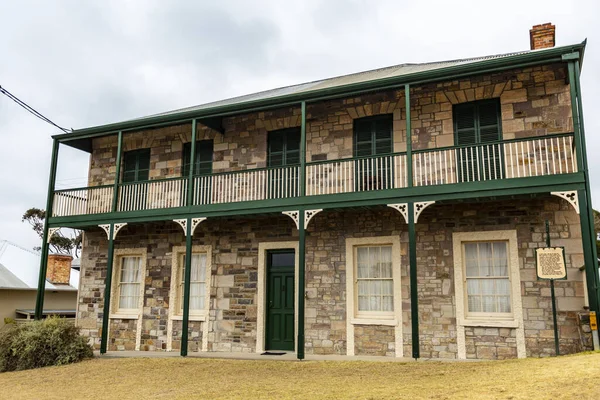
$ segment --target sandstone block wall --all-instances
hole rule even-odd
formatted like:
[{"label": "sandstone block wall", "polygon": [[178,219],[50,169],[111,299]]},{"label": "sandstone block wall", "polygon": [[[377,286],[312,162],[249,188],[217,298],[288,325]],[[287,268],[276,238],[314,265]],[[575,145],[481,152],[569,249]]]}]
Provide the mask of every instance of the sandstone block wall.
[{"label": "sandstone block wall", "polygon": [[[552,244],[566,247],[568,279],[556,283],[561,350],[565,354],[583,350],[589,347],[589,331],[580,328],[584,302],[582,274],[578,269],[583,263],[579,217],[565,200],[549,196],[490,202],[431,205],[421,214],[417,226],[417,263],[421,356],[427,358],[455,358],[457,354],[457,336],[452,233],[497,230],[517,230],[526,349],[528,357],[553,355],[552,320],[548,282],[536,280],[534,248],[545,245],[544,220],[550,220]],[[305,329],[307,354],[346,354],[346,238],[399,236],[401,244],[401,266],[403,345],[404,355],[411,352],[410,290],[407,252],[408,248],[407,226],[398,212],[385,207],[371,209],[321,212],[312,219],[307,231]],[[191,322],[189,351],[198,351],[202,342],[202,324],[208,324],[208,351],[254,352],[256,348],[257,322],[257,285],[258,243],[297,240],[297,231],[288,216],[248,218],[215,218],[206,220],[197,228],[193,245],[212,245],[212,270],[210,312],[208,322]],[[168,309],[173,303],[170,292],[172,247],[185,244],[182,229],[173,222],[128,225],[118,233],[115,248],[146,247],[148,256],[144,288],[144,303],[139,344],[140,350],[165,350],[168,346]],[[91,230],[85,233],[78,313],[78,324],[95,345],[99,346],[106,267],[107,241],[103,231]],[[466,328],[467,358],[513,358],[516,353],[514,328]],[[360,355],[395,355],[393,328],[385,326],[357,326],[355,330],[355,354]],[[136,347],[137,320],[111,320],[109,350],[128,350]],[[180,321],[174,321],[171,343],[173,351],[179,348],[181,337]]]},{"label": "sandstone block wall", "polygon": [[[497,202],[487,202],[464,204],[435,204],[425,209],[416,226],[418,238],[417,251],[419,282],[420,322],[431,328],[421,332],[422,347],[421,354],[425,357],[445,357],[455,352],[456,329],[448,329],[449,322],[454,321],[454,298],[452,232],[470,232],[496,230],[516,230],[518,239],[522,302],[527,356],[553,356],[553,331],[549,284],[547,281],[538,281],[536,276],[534,248],[545,246],[545,219],[550,221],[552,246],[565,246],[568,280],[556,282],[558,301],[558,321],[560,329],[561,352],[568,353],[582,350],[581,336],[586,336],[577,323],[577,313],[583,311],[583,275],[579,269],[583,264],[583,253],[579,216],[566,201],[548,195],[539,198]],[[479,354],[496,354],[496,358],[503,358],[510,351],[495,349],[501,347],[514,347],[512,328],[510,333],[487,328],[483,331],[466,329],[473,334],[467,337],[467,355],[472,356]],[[488,345],[476,345],[475,339]]]}]

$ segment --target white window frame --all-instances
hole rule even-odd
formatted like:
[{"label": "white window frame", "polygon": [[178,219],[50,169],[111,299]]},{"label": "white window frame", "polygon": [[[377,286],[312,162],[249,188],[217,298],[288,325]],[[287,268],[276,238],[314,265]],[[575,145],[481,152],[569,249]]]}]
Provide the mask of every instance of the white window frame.
[{"label": "white window frame", "polygon": [[[368,244],[370,245],[363,245],[353,246],[353,252],[354,284],[353,288],[354,304],[354,314],[356,319],[364,319],[393,320],[395,316],[394,314],[394,310],[390,311],[360,311],[358,297],[359,297],[358,286],[360,279],[358,276],[358,250],[362,248],[381,248],[385,247],[390,248],[391,258],[393,258],[393,245],[380,244],[376,245]],[[394,282],[393,271],[393,262],[391,259],[392,265],[391,267],[392,271],[392,276],[388,278],[381,278],[380,280],[392,280],[392,287]],[[394,293],[392,288],[392,304],[393,303]]]},{"label": "white window frame", "polygon": [[[147,250],[144,248],[133,248],[129,249],[116,249],[113,261],[113,268],[111,290],[111,295],[110,318],[115,319],[138,319],[142,314],[144,299],[144,291],[146,271],[147,255]],[[119,307],[120,287],[120,281],[123,259],[127,257],[139,257],[141,262],[139,274],[140,278],[138,307],[131,309],[123,309]]]},{"label": "white window frame", "polygon": [[[399,236],[389,236],[385,237],[353,238],[346,239],[346,283],[347,317],[351,324],[358,325],[377,325],[398,326],[401,322],[402,310],[400,256],[401,257]],[[356,278],[357,270],[357,247],[380,247],[382,246],[391,246],[392,252],[393,305],[395,309],[391,312],[358,312],[357,291],[357,282]]]},{"label": "white window frame", "polygon": [[[183,320],[182,303],[182,294],[181,275],[184,270],[183,259],[186,253],[186,246],[174,246],[172,256],[171,282],[170,289],[170,300],[171,306],[169,310],[172,320]],[[192,247],[192,254],[206,254],[205,277],[205,294],[204,309],[200,310],[190,310],[189,321],[206,321],[208,318],[210,307],[211,277],[212,273],[212,250],[211,246],[205,246],[197,245]]]},{"label": "white window frame", "polygon": [[[346,238],[346,322],[346,355],[351,356],[355,356],[355,325],[368,325],[389,326],[394,327],[395,357],[404,357],[403,348],[402,303],[401,286],[402,282],[400,236],[381,236],[383,237]],[[356,273],[355,252],[355,247],[368,246],[383,246],[386,245],[392,245],[392,271],[394,299],[393,300],[394,310],[392,318],[381,318],[374,315],[368,318],[363,316],[357,318],[355,308],[355,278]]]},{"label": "white window frame", "polygon": [[[522,325],[522,310],[520,274],[520,266],[518,254],[518,244],[516,231],[512,230],[500,231],[462,232],[453,233],[454,273],[455,280],[456,314],[458,325],[465,326],[498,327],[517,328]],[[486,313],[480,312],[468,313],[466,278],[466,266],[464,260],[464,243],[470,242],[507,242],[507,249],[508,275],[511,289],[510,294],[511,313]]]},{"label": "white window frame", "polygon": [[507,256],[507,276],[502,276],[486,277],[489,279],[507,279],[509,282],[509,286],[510,312],[499,312],[469,311],[468,306],[468,279],[482,279],[487,278],[482,276],[472,277],[468,277],[466,274],[466,264],[463,260],[463,281],[465,305],[465,318],[470,319],[487,319],[510,320],[514,320],[514,310],[512,300],[514,295],[512,291],[511,266],[509,261],[510,251],[509,246],[510,244],[508,240],[496,240],[492,241],[486,240],[479,240],[475,241],[465,241],[461,242],[461,247],[463,259],[464,261],[465,253],[465,244],[470,243],[475,243],[479,244],[484,243],[502,243],[506,244]]}]

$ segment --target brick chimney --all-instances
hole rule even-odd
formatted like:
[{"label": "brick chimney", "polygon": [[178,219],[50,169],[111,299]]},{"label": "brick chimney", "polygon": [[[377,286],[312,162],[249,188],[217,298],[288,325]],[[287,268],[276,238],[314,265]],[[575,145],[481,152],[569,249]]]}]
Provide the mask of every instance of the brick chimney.
[{"label": "brick chimney", "polygon": [[550,23],[546,23],[542,24],[533,26],[530,32],[530,44],[531,50],[541,49],[546,48],[550,48],[555,46],[555,26]]},{"label": "brick chimney", "polygon": [[71,264],[73,257],[69,255],[51,254],[48,257],[48,262],[47,269],[46,278],[50,283],[55,284],[64,284],[68,285],[70,280]]}]

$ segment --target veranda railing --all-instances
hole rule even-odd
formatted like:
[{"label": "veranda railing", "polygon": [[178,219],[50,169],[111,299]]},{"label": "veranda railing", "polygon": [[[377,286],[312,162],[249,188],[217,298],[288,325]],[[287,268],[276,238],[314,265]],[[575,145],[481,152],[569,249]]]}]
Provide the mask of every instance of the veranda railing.
[{"label": "veranda railing", "polygon": [[[577,163],[572,134],[560,134],[474,145],[412,151],[412,186],[428,186],[564,174],[577,172]],[[408,187],[408,159],[405,152],[392,154],[306,163],[306,195],[311,196],[398,189]],[[290,198],[299,197],[301,193],[300,165],[231,171],[193,177],[192,206]],[[187,206],[188,179],[183,177],[118,184],[117,211],[122,212],[169,208]],[[114,190],[114,185],[99,186],[55,191],[52,216],[57,217],[105,213],[111,212]]]}]

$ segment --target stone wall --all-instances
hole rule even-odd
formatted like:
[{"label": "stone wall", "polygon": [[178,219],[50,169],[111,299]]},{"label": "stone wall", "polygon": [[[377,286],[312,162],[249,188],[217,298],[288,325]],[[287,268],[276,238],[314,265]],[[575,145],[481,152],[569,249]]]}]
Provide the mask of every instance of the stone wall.
[{"label": "stone wall", "polygon": [[[503,139],[510,139],[573,132],[571,114],[569,86],[565,82],[566,68],[558,64],[529,68],[453,81],[411,87],[411,115],[413,146],[414,150],[450,146],[454,144],[452,110],[453,104],[484,99],[499,98],[501,105]],[[393,130],[394,152],[406,151],[405,103],[404,90],[390,90],[346,98],[307,104],[307,162],[350,158],[353,154],[353,119],[382,114],[393,114]],[[300,126],[301,118],[300,107],[288,107],[275,110],[232,116],[223,119],[224,135],[198,122],[197,140],[213,139],[214,143],[213,172],[222,172],[266,167],[268,131]],[[191,141],[191,124],[174,126],[124,134],[124,151],[151,147],[151,179],[181,176],[181,167],[183,143]],[[116,135],[94,139],[89,178],[91,186],[114,183],[117,142]]]},{"label": "stone wall", "polygon": [[[202,345],[202,336],[203,334],[202,325],[205,322],[193,321],[189,321],[188,328],[188,352],[196,352],[201,351]],[[173,351],[180,351],[181,347],[182,329],[182,321],[176,319],[173,323],[173,332],[171,345]],[[166,349],[166,345],[163,349]]]},{"label": "stone wall", "polygon": [[395,357],[395,335],[393,327],[375,326],[362,326],[360,325],[355,327],[355,354],[358,356],[384,356]]},{"label": "stone wall", "polygon": [[136,350],[137,344],[137,328],[138,320],[126,319],[110,319],[109,334],[107,350],[110,351],[132,351]]},{"label": "stone wall", "polygon": [[512,359],[517,358],[516,337],[516,330],[507,328],[465,327],[466,345],[466,355],[467,359]]},{"label": "stone wall", "polygon": [[[565,246],[568,280],[556,282],[561,345],[561,351],[568,353],[582,350],[576,313],[584,308],[582,272],[578,270],[583,264],[583,254],[579,216],[567,201],[548,195],[543,197],[500,202],[484,202],[460,204],[435,204],[426,208],[419,218],[419,222],[416,226],[418,238],[417,248],[420,324],[429,327],[421,331],[421,355],[425,357],[445,357],[456,353],[456,330],[447,328],[455,323],[454,298],[452,233],[497,230],[517,230],[523,312],[527,356],[553,356],[553,330],[549,283],[536,279],[534,248],[545,246],[545,219],[550,220],[552,246]],[[494,336],[494,342],[503,340],[509,348],[513,343],[505,333],[494,334],[490,330],[482,331],[474,330],[472,340]],[[475,353],[482,352],[500,355],[493,344],[488,350],[476,349]]]},{"label": "stone wall", "polygon": [[[402,217],[398,212],[386,207],[360,211],[333,212],[331,211],[318,213],[310,222],[306,242],[306,282],[307,298],[305,304],[306,309],[305,336],[307,354],[346,354],[346,238],[353,238],[383,236],[401,236],[401,291],[403,298],[408,298],[409,291],[407,248],[408,244],[407,227]],[[395,344],[393,329],[387,326],[373,326],[363,327],[356,325],[355,330],[355,354],[394,354]],[[410,303],[404,303],[402,316],[404,339],[404,353],[410,354]],[[365,331],[369,332],[368,337],[361,336]],[[378,340],[386,340],[382,343],[374,343]]]},{"label": "stone wall", "polygon": [[[256,348],[256,290],[259,241],[275,241],[292,238],[298,234],[292,232],[293,221],[285,216],[269,218],[255,218],[241,221],[233,219],[213,219],[203,222],[196,230],[194,245],[212,245],[212,274],[210,316],[209,320],[208,351],[218,351],[250,352]],[[170,295],[172,252],[173,246],[185,246],[185,239],[181,227],[173,222],[145,224],[130,224],[120,230],[114,248],[121,249],[145,247],[147,251],[147,260],[140,346],[140,350],[162,350],[168,347],[168,308],[171,303]],[[99,347],[106,266],[107,242],[105,232],[98,230],[86,231],[84,238],[80,296],[78,308],[78,323],[82,328],[82,333],[92,338],[93,345]],[[196,351],[201,345],[202,337],[201,322],[190,323],[189,351]],[[172,349],[178,349],[181,340],[180,321],[173,321]],[[122,323],[118,321],[111,324],[109,336],[116,339],[119,335],[113,334],[113,328],[118,330]],[[133,339],[135,348],[135,333]]]},{"label": "stone wall", "polygon": [[[534,248],[544,245],[544,220],[550,220],[552,244],[566,247],[568,279],[556,283],[561,351],[569,354],[589,347],[589,333],[582,329],[578,316],[584,306],[582,274],[578,269],[583,263],[579,217],[566,201],[548,195],[504,201],[431,205],[421,214],[417,226],[417,262],[421,356],[427,358],[456,358],[457,344],[452,232],[511,230],[517,231],[526,348],[528,357],[553,355],[552,318],[548,282],[536,280]],[[411,353],[411,324],[407,250],[408,244],[407,226],[399,213],[386,207],[368,209],[321,212],[312,219],[307,230],[306,250],[306,353],[311,354],[346,354],[346,259],[345,239],[350,238],[385,236],[400,236],[401,247],[403,348],[405,356]],[[254,352],[256,348],[257,322],[257,285],[258,243],[297,240],[297,232],[288,216],[209,219],[197,227],[193,245],[212,245],[212,275],[208,343],[208,351]],[[144,246],[148,252],[140,342],[140,350],[160,350],[168,348],[168,308],[171,304],[170,293],[172,247],[185,244],[181,228],[173,222],[128,225],[119,232],[114,246],[118,249]],[[86,231],[83,251],[78,320],[83,332],[98,348],[101,324],[107,247],[106,234],[98,229]],[[482,328],[466,328],[468,358],[512,358],[516,353],[513,329]],[[394,355],[394,330],[384,326],[357,326],[355,330],[355,351],[357,355]],[[131,336],[137,329],[136,321],[112,320],[109,349],[124,350],[136,345]],[[191,325],[189,351],[196,351],[202,346],[202,323],[194,321]],[[180,347],[180,322],[174,320],[171,347],[175,350]]]},{"label": "stone wall", "polygon": [[499,98],[501,105],[502,135],[505,140],[559,133],[573,132],[571,113],[569,87],[565,81],[566,67],[558,65],[541,66],[461,80],[415,87],[411,93],[411,114],[412,126],[415,131],[413,149],[419,149],[449,146],[454,145],[454,137],[452,115],[452,105],[477,100]]},{"label": "stone wall", "polygon": [[[213,164],[213,172],[220,172],[267,167],[267,141],[268,131],[301,126],[300,108],[285,108],[275,110],[223,118],[224,133],[222,134],[198,122],[197,127],[197,140],[213,140],[214,145]],[[123,151],[147,148],[151,148],[150,169],[150,179],[155,179],[180,177],[183,157],[183,144],[191,141],[191,124],[183,124],[174,126],[153,129],[132,133],[125,133],[123,137]],[[116,168],[117,138],[115,135],[93,139],[93,150],[90,162],[89,183],[94,186],[114,183]]]},{"label": "stone wall", "polygon": [[403,131],[405,125],[401,118],[400,112],[404,103],[403,92],[395,91],[386,91],[373,94],[366,94],[351,98],[331,100],[307,105],[306,162],[341,159],[353,157],[353,119],[383,114],[393,114],[393,134],[395,151],[403,151],[401,143],[405,141]]}]

